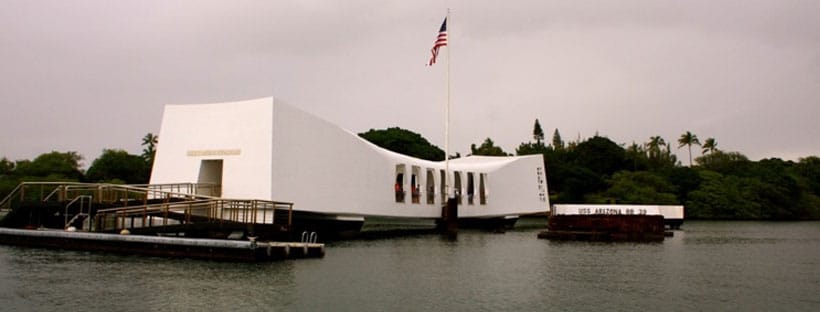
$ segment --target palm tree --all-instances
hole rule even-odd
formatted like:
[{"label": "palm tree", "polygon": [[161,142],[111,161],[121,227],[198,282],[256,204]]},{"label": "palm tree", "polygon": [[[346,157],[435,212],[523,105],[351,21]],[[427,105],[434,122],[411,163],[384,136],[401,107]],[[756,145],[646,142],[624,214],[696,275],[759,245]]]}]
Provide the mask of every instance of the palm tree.
[{"label": "palm tree", "polygon": [[639,145],[633,141],[633,142],[630,146],[625,149],[626,153],[627,159],[632,159],[633,165],[633,170],[637,170],[638,159],[640,158],[647,159],[646,156],[644,147]]},{"label": "palm tree", "polygon": [[710,138],[706,139],[702,146],[703,150],[702,149],[702,154],[706,154],[708,152],[711,154],[718,150],[717,149],[717,144],[715,139],[713,138]]},{"label": "palm tree", "polygon": [[158,142],[158,136],[151,133],[147,133],[142,140],[142,146],[146,146],[144,147],[142,156],[150,166],[153,164],[154,156],[156,151],[155,147]]},{"label": "palm tree", "polygon": [[676,156],[671,153],[671,144],[667,143],[664,157],[664,161],[666,161],[669,165],[674,166],[677,164],[677,160]]},{"label": "palm tree", "polygon": [[691,133],[690,131],[685,132],[687,133],[682,134],[680,138],[678,140],[679,145],[678,149],[684,146],[687,146],[689,151],[690,166],[691,168],[692,163],[691,146],[694,145],[701,145],[696,135]]},{"label": "palm tree", "polygon": [[662,137],[658,136],[652,136],[654,137],[650,137],[650,141],[647,144],[647,150],[649,154],[649,157],[653,159],[657,159],[659,156],[661,147],[666,144],[665,140]]}]

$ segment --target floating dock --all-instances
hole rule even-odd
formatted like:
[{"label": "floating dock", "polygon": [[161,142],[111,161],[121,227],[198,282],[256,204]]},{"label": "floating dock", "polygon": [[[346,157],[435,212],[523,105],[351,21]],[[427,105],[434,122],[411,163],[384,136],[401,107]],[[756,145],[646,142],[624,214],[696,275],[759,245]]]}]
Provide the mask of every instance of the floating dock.
[{"label": "floating dock", "polygon": [[192,258],[225,261],[256,262],[303,258],[322,258],[325,253],[324,244],[316,243],[290,242],[261,242],[250,240],[236,240],[169,237],[77,232],[59,230],[37,229],[32,230],[22,229],[0,228],[0,243],[4,244],[24,246],[75,250],[98,251],[155,256]]}]

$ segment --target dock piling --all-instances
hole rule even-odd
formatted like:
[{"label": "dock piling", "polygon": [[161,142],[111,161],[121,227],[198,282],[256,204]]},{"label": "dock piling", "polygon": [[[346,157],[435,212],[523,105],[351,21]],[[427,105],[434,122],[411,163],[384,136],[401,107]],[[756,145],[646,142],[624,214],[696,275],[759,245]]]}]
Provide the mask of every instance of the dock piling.
[{"label": "dock piling", "polygon": [[448,235],[453,236],[457,235],[458,229],[458,200],[455,198],[448,198],[447,203],[442,209],[442,217],[438,225],[440,231],[444,234]]}]

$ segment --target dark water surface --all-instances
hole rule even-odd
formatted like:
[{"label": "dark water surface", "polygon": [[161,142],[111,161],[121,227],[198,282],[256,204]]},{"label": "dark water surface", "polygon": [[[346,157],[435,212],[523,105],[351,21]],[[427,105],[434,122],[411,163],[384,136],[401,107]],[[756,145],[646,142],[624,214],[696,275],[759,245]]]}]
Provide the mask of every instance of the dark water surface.
[{"label": "dark water surface", "polygon": [[536,239],[538,228],[524,228],[500,234],[463,230],[454,242],[435,235],[422,235],[383,239],[347,241],[329,244],[325,258],[257,264],[243,264],[0,246],[0,310],[7,311],[353,311],[533,311],[740,310],[820,311],[820,222],[690,222],[663,243],[620,243],[554,242]]}]

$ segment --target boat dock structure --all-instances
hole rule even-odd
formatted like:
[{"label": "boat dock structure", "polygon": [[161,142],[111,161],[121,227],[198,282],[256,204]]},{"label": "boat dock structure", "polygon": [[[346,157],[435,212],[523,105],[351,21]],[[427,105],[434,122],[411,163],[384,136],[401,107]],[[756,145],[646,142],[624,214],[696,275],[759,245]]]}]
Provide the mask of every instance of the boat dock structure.
[{"label": "boat dock structure", "polygon": [[324,244],[317,243],[316,233],[304,232],[300,236],[292,231],[292,203],[258,200],[227,199],[196,194],[214,185],[202,184],[123,185],[98,183],[44,182],[23,182],[0,202],[0,243],[13,245],[80,250],[102,251],[160,256],[251,262],[324,256]]},{"label": "boat dock structure", "polygon": [[237,240],[150,236],[79,232],[43,229],[20,229],[0,228],[0,243],[9,245],[30,246],[75,250],[99,251],[156,256],[192,258],[226,261],[255,262],[289,259],[324,257],[324,244],[304,242],[258,242],[254,240]]},{"label": "boat dock structure", "polygon": [[589,204],[573,205],[561,205],[557,204],[552,206],[548,220],[547,230],[538,234],[539,238],[554,240],[613,241],[652,242],[661,242],[666,237],[672,236],[674,233],[665,229],[678,229],[683,222],[684,207],[676,205],[593,205]]}]

